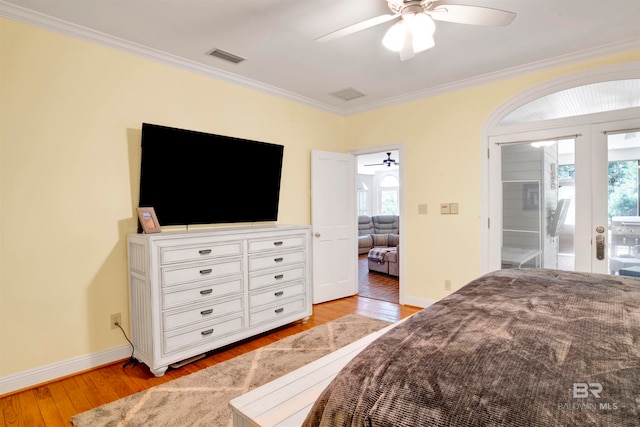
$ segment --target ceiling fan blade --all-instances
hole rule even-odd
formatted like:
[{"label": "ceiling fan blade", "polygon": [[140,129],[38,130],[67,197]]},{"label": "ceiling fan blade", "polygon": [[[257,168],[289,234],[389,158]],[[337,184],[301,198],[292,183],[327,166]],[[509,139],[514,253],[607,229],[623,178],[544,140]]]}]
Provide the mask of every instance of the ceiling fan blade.
[{"label": "ceiling fan blade", "polygon": [[[405,61],[411,59],[415,56],[415,53],[413,45],[413,35],[411,30],[407,29],[405,36],[405,40],[401,49],[399,53],[401,61]],[[386,161],[391,162],[390,153]]]},{"label": "ceiling fan blade", "polygon": [[440,5],[427,11],[431,17],[435,20],[455,23],[492,26],[505,26],[511,23],[516,16],[516,13],[497,9],[466,5]]},{"label": "ceiling fan blade", "polygon": [[396,161],[384,161],[380,163],[370,164],[366,164],[362,166],[385,166],[390,167],[392,164],[398,166],[400,163]]},{"label": "ceiling fan blade", "polygon": [[413,48],[410,44],[409,46],[405,45],[398,55],[400,55],[400,59],[401,61],[405,61],[411,59],[415,57],[415,53]]},{"label": "ceiling fan blade", "polygon": [[326,42],[338,38],[349,35],[362,30],[387,22],[397,18],[400,14],[385,14],[348,26],[325,35],[314,40],[317,42]]}]

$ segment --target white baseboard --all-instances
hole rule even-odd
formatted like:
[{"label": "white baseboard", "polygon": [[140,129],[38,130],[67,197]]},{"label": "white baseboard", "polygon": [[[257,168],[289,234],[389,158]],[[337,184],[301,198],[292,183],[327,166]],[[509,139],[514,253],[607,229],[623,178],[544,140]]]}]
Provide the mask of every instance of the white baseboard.
[{"label": "white baseboard", "polygon": [[[127,358],[131,355],[131,349],[130,345],[124,345],[99,352],[74,358],[10,375],[2,377],[0,377],[0,395],[2,395],[41,384],[50,381],[97,367]],[[403,304],[426,308],[437,301],[423,298],[407,295],[404,299]]]},{"label": "white baseboard", "polygon": [[430,299],[418,297],[409,295],[405,295],[401,303],[405,305],[409,305],[417,307],[426,308],[438,301]]},{"label": "white baseboard", "polygon": [[80,372],[127,358],[131,355],[131,345],[123,345],[95,353],[66,360],[48,365],[6,376],[0,378],[0,395],[2,395],[30,387]]}]

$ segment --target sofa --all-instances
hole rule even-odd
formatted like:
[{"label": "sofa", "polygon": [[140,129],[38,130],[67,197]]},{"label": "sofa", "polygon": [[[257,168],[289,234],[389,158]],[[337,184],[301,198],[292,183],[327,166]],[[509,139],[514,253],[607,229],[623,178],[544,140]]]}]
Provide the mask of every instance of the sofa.
[{"label": "sofa", "polygon": [[362,215],[358,217],[358,254],[368,254],[368,264],[369,270],[388,274],[396,276],[399,276],[399,255],[398,251],[399,239],[399,217],[396,215],[380,215],[372,216]]}]

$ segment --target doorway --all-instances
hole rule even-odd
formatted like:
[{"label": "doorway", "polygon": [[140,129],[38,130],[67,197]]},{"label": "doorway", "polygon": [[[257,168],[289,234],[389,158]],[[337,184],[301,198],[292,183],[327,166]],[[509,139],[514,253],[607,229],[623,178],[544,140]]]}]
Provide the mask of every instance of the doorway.
[{"label": "doorway", "polygon": [[[636,234],[640,229],[639,191],[640,139],[640,119],[608,122],[575,128],[556,129],[556,133],[565,137],[496,143],[496,156],[500,158],[500,168],[501,196],[498,200],[502,200],[500,268],[546,268],[620,274],[620,269],[640,267],[640,236]],[[531,135],[512,135],[511,137],[535,136],[538,132]]]},{"label": "doorway", "polygon": [[400,275],[399,262],[400,224],[402,189],[400,149],[396,147],[378,148],[372,151],[354,153],[356,157],[356,213],[358,217],[358,295],[366,297],[394,303],[400,303]]},{"label": "doorway", "polygon": [[[486,141],[487,161],[484,165],[487,181],[487,227],[483,239],[488,246],[485,271],[517,267],[549,268],[613,274],[621,274],[621,268],[640,268],[640,250],[633,233],[640,231],[640,214],[638,206],[638,162],[640,158],[640,109],[636,95],[640,90],[637,71],[620,67],[620,79],[593,83],[598,77],[592,72],[566,78],[564,85],[570,89],[558,91],[559,82],[552,82],[523,95],[529,102],[515,99],[494,114]],[[578,93],[584,96],[581,102],[572,102]],[[550,95],[535,98],[531,95],[545,92]],[[603,75],[611,78],[611,70],[604,70]]]}]

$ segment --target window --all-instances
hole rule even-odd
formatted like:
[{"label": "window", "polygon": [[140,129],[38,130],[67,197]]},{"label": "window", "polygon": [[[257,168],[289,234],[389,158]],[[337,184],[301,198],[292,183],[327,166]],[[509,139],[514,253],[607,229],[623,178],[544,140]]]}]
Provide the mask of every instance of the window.
[{"label": "window", "polygon": [[370,215],[368,199],[369,199],[369,188],[364,182],[360,180],[358,185],[357,194],[357,209],[358,215]]},{"label": "window", "polygon": [[388,173],[380,179],[379,186],[379,211],[381,215],[399,215],[399,181],[397,177]]},{"label": "window", "polygon": [[636,160],[630,161],[617,161],[609,162],[608,169],[608,178],[609,182],[608,191],[609,217],[620,216],[638,216],[639,212],[638,183],[638,177],[640,161]]}]

